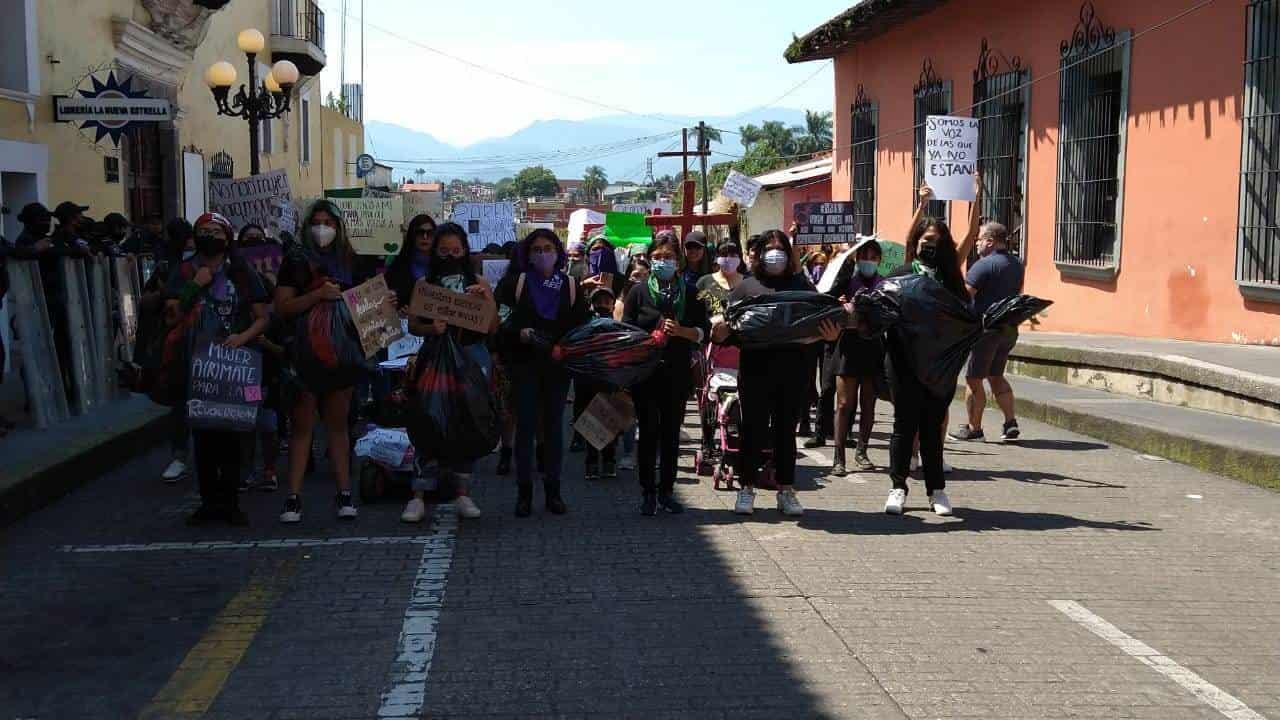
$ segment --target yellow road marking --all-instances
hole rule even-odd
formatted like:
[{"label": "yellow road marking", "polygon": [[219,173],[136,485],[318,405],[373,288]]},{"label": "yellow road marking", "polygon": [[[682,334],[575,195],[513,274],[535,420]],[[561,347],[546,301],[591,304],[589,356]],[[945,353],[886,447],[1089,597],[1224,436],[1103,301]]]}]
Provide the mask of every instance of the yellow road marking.
[{"label": "yellow road marking", "polygon": [[206,632],[191,649],[165,685],[139,714],[139,720],[184,720],[201,717],[212,705],[267,618],[271,608],[282,593],[285,582],[295,569],[295,562],[290,560],[270,570],[255,575],[244,589],[234,596],[215,618]]}]

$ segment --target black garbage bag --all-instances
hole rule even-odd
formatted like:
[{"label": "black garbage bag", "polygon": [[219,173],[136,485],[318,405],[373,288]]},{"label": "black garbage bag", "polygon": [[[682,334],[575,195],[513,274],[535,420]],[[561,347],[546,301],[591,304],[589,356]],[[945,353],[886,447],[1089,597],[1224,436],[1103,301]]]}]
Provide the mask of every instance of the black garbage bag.
[{"label": "black garbage bag", "polygon": [[955,394],[958,377],[973,348],[986,333],[1012,328],[1051,305],[1051,301],[1024,295],[1012,297],[994,305],[982,316],[933,279],[922,274],[888,279],[876,290],[858,295],[854,301],[862,332],[890,331],[890,353],[902,367],[894,367],[895,372],[910,372],[937,397],[951,397]]},{"label": "black garbage bag", "polygon": [[549,351],[553,360],[562,364],[573,376],[601,386],[606,390],[627,389],[645,380],[657,370],[661,362],[663,349],[667,341],[666,335],[660,331],[647,332],[637,327],[606,318],[596,318],[564,335]]},{"label": "black garbage bag", "polygon": [[760,348],[792,343],[813,341],[820,336],[819,326],[825,321],[834,321],[844,328],[848,315],[840,301],[825,294],[811,291],[785,291],[760,295],[732,303],[725,312],[725,319],[738,342],[743,348]]},{"label": "black garbage bag", "polygon": [[498,408],[490,383],[479,366],[470,360],[449,333],[425,341],[414,364],[409,397],[410,406],[407,430],[418,457],[445,462],[464,462],[474,460],[489,454],[497,445],[500,435]]},{"label": "black garbage bag", "polygon": [[317,394],[353,387],[368,364],[353,320],[347,305],[342,301],[320,302],[295,322],[292,359],[295,370],[306,389]]}]

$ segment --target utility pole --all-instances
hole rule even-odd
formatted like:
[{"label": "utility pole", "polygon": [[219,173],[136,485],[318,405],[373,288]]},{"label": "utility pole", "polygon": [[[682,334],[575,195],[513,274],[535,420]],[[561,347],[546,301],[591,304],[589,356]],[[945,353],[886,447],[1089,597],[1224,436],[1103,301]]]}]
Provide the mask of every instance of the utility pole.
[{"label": "utility pole", "polygon": [[709,141],[706,135],[707,126],[705,121],[700,121],[698,127],[698,149],[700,156],[700,164],[702,176],[702,211],[703,215],[708,214],[708,179],[707,175],[708,169]]}]

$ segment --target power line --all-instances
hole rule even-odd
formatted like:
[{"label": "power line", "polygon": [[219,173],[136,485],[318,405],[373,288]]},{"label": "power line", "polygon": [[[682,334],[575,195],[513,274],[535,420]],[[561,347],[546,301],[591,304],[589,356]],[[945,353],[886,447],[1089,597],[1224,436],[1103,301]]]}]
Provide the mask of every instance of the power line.
[{"label": "power line", "polygon": [[641,148],[669,138],[673,133],[669,132],[655,135],[633,138],[590,146],[583,146],[562,150],[549,150],[518,154],[482,156],[467,158],[428,158],[379,160],[385,162],[399,164],[450,165],[471,165],[501,163],[534,162],[541,160],[564,160],[579,156],[586,156],[616,150],[625,151]]},{"label": "power line", "polygon": [[[769,102],[752,108],[727,119],[727,121],[731,121],[736,120],[758,110],[765,109],[775,105],[811,81],[824,71],[829,67],[834,67],[834,61],[829,61],[822,65],[814,72],[799,83],[788,90],[781,95]],[[731,134],[740,136],[741,133],[730,129],[717,127],[712,129]]]}]

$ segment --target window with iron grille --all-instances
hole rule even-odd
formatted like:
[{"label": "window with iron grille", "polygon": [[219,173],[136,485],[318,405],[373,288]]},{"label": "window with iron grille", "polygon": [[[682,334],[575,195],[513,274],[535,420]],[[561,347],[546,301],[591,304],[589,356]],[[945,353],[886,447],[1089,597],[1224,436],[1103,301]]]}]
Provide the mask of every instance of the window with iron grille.
[{"label": "window with iron grille", "polygon": [[[913,211],[919,202],[919,189],[923,183],[925,156],[925,125],[928,115],[948,115],[951,109],[951,82],[939,79],[934,73],[931,60],[927,58],[923,63],[919,80],[913,91],[914,97],[914,143],[913,154],[914,176],[912,203]],[[944,201],[933,200],[926,209],[926,215],[938,218],[946,218],[949,205]]]},{"label": "window with iron grille", "polygon": [[866,235],[872,234],[875,229],[875,193],[878,110],[866,96],[860,84],[851,112],[852,178],[852,201],[854,205],[854,223],[856,232]]},{"label": "window with iron grille", "polygon": [[1236,279],[1245,295],[1261,299],[1280,299],[1280,230],[1276,216],[1280,209],[1280,67],[1280,0],[1251,0],[1247,7],[1247,36],[1244,93],[1244,107],[1236,268]]},{"label": "window with iron grille", "polygon": [[[1025,227],[1026,152],[1028,129],[1029,73],[1017,55],[1011,59],[990,48],[985,38],[982,43],[977,67],[974,72],[974,115],[979,121],[979,143],[978,172],[982,183],[981,216],[984,221],[994,221],[1003,224],[1009,231],[1009,252],[1022,257]],[[976,256],[976,248],[971,254],[971,262]]]},{"label": "window with iron grille", "polygon": [[1060,49],[1059,161],[1058,165],[1055,240],[1055,262],[1064,273],[1106,278],[1113,277],[1120,267],[1122,224],[1124,163],[1128,99],[1129,59],[1129,32],[1118,33],[1100,22],[1091,3],[1085,2],[1071,39],[1063,42]]},{"label": "window with iron grille", "polygon": [[120,163],[118,157],[108,156],[104,156],[104,174],[106,183],[113,184],[120,182]]}]

